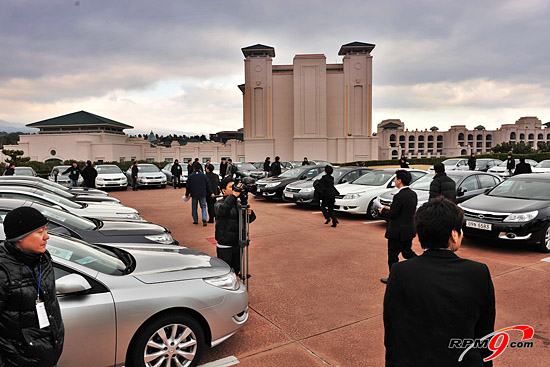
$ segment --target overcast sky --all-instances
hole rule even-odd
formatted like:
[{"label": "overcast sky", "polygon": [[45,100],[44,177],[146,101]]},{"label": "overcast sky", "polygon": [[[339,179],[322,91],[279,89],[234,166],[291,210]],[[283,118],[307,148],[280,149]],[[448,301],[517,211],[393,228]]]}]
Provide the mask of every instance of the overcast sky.
[{"label": "overcast sky", "polygon": [[377,44],[373,52],[373,126],[387,118],[400,118],[410,130],[438,126],[442,131],[454,124],[466,124],[470,129],[481,124],[490,130],[524,116],[537,116],[544,122],[550,121],[550,0],[374,1],[369,0],[326,2],[319,1],[171,0],[1,0],[0,8],[0,119],[12,122],[28,123],[82,110],[132,125],[138,129],[171,132],[212,132],[242,128],[242,94],[236,86],[244,82],[242,48],[258,43],[273,46],[277,52],[273,64],[291,64],[294,54],[324,53],[328,63],[341,62],[338,50],[342,44],[357,41]]}]

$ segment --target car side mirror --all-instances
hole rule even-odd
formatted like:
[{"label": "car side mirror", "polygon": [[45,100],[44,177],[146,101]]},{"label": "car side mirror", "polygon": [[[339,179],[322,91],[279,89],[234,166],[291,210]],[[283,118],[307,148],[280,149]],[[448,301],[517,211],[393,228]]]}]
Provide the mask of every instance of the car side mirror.
[{"label": "car side mirror", "polygon": [[468,188],[462,187],[457,190],[457,196],[464,196],[465,192],[469,191],[466,189]]},{"label": "car side mirror", "polygon": [[347,180],[349,179],[346,178],[342,179],[343,180],[339,183],[345,183],[349,181]]},{"label": "car side mirror", "polygon": [[492,190],[492,187],[488,188],[487,187],[484,191],[484,195],[485,194]]},{"label": "car side mirror", "polygon": [[76,274],[70,274],[59,278],[56,282],[56,293],[61,295],[64,294],[68,294],[82,292],[91,289],[91,286],[87,280],[83,276]]}]

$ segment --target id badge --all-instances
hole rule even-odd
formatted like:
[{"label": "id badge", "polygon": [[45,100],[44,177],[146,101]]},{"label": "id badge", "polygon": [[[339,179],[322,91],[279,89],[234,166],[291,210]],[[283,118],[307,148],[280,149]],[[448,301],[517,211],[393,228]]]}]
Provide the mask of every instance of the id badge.
[{"label": "id badge", "polygon": [[46,327],[50,325],[49,322],[48,316],[46,311],[44,303],[41,301],[37,301],[36,304],[36,309],[38,317],[39,325],[41,329]]}]

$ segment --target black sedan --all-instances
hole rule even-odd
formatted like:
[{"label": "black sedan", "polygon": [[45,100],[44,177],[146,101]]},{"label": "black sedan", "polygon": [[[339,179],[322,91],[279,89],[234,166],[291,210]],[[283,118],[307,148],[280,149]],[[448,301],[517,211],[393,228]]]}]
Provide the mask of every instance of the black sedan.
[{"label": "black sedan", "polygon": [[51,185],[45,185],[40,182],[36,182],[27,180],[20,180],[15,179],[11,180],[0,180],[0,186],[15,186],[32,188],[58,195],[66,199],[74,202],[83,203],[113,204],[120,204],[120,200],[112,197],[100,195],[97,196],[93,195],[80,195],[72,193]]},{"label": "black sedan", "polygon": [[100,190],[91,188],[79,187],[67,187],[55,182],[38,177],[26,176],[0,176],[0,181],[19,180],[23,180],[31,182],[38,182],[43,185],[57,188],[64,191],[77,195],[87,195],[104,196],[108,196],[107,192]]},{"label": "black sedan", "polygon": [[[457,171],[448,171],[446,175],[455,181],[457,190],[455,203],[460,203],[482,194],[488,189],[492,188],[504,180],[498,176],[478,171]],[[428,174],[411,184],[410,188],[416,192],[418,200],[417,208],[429,200],[429,194],[430,186],[435,174]],[[396,188],[395,190],[385,193],[378,198],[381,205],[391,206],[393,200],[393,196],[399,191]],[[373,215],[377,218],[377,211],[373,211]]]},{"label": "black sedan", "polygon": [[252,163],[244,162],[238,162],[233,164],[236,168],[236,177],[251,177],[257,180],[266,177],[264,170],[263,172],[263,167],[260,169],[256,168]]},{"label": "black sedan", "polygon": [[303,180],[317,176],[320,173],[324,171],[324,166],[310,165],[290,169],[275,177],[270,177],[257,181],[257,187],[256,196],[259,196],[267,198],[271,198],[276,197],[281,198],[284,190],[287,185],[298,180]]},{"label": "black sedan", "polygon": [[465,236],[506,241],[520,241],[527,244],[536,245],[541,252],[550,252],[550,174],[524,174],[511,177],[488,192],[473,199],[466,201],[460,205],[465,214],[463,228]]},{"label": "black sedan", "polygon": [[[289,202],[293,202],[297,204],[310,204],[314,205],[320,202],[314,198],[314,192],[313,183],[324,175],[324,172],[322,172],[314,177],[309,179],[297,181],[287,185],[283,193],[283,200]],[[372,168],[362,167],[343,167],[339,168],[335,168],[332,175],[334,178],[334,184],[341,184],[346,182],[350,182],[363,175],[373,170]]]},{"label": "black sedan", "polygon": [[99,244],[131,243],[152,245],[155,244],[171,244],[176,245],[179,243],[173,239],[169,230],[161,226],[152,223],[144,222],[104,221],[96,219],[88,219],[54,208],[31,201],[19,199],[0,199],[0,218],[2,222],[9,211],[22,206],[30,206],[40,211],[48,220],[48,231],[64,234],[74,238],[80,239],[90,243]]}]

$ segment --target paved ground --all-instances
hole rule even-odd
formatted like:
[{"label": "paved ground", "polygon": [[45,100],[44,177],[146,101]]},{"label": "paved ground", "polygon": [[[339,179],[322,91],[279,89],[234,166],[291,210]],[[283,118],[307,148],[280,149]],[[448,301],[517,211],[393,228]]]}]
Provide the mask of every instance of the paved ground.
[{"label": "paved ground", "polygon": [[[294,205],[250,199],[258,218],[251,226],[250,270],[252,275],[249,291],[251,313],[248,323],[236,334],[222,345],[206,351],[202,363],[212,362],[231,356],[236,357],[242,366],[384,366],[382,303],[385,287],[378,278],[387,276],[385,224],[379,221],[369,221],[362,216],[340,215],[340,224],[336,229],[325,224],[322,215],[316,208],[304,208]],[[495,362],[495,366],[547,366],[550,359],[550,262],[540,261],[550,256],[519,247],[512,247],[465,240],[457,255],[486,263],[490,268],[495,286],[497,306],[496,329],[519,324],[531,325],[535,330],[534,349],[508,349]],[[185,203],[181,197],[185,190],[168,189],[155,189],[111,193],[126,205],[138,209],[145,219],[168,227],[181,244],[215,256],[215,246],[208,240],[214,237],[214,224],[206,227],[193,225],[190,213],[190,202]],[[416,239],[412,248],[418,253],[422,252]]]}]

